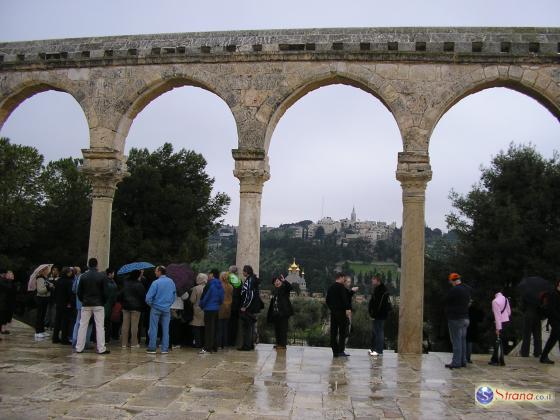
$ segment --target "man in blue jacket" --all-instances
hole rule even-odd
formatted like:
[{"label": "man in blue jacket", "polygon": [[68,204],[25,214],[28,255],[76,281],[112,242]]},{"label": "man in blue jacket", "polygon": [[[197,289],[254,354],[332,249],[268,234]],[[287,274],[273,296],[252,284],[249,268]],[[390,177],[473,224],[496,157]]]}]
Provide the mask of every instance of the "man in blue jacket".
[{"label": "man in blue jacket", "polygon": [[216,335],[219,309],[223,302],[224,298],[224,290],[221,282],[219,279],[219,270],[213,269],[209,275],[210,278],[205,287],[199,305],[204,312],[205,338],[204,347],[198,354],[205,354],[209,352],[217,352],[217,348]]},{"label": "man in blue jacket", "polygon": [[149,343],[147,351],[148,354],[156,354],[156,344],[158,329],[158,324],[161,323],[162,329],[162,333],[161,354],[168,354],[169,346],[169,334],[170,308],[176,297],[176,286],[172,279],[166,276],[166,268],[163,266],[157,266],[155,272],[157,279],[151,285],[146,296],[146,302],[151,308],[150,312],[149,329],[148,333],[149,337]]}]

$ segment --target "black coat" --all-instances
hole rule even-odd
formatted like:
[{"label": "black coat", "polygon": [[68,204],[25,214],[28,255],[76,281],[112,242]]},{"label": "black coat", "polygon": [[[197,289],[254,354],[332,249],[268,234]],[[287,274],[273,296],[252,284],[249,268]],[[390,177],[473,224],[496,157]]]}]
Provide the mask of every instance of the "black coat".
[{"label": "black coat", "polygon": [[389,294],[386,287],[382,282],[376,287],[375,287],[371,298],[368,305],[368,311],[371,318],[379,320],[386,320],[388,316],[389,308]]},{"label": "black coat", "polygon": [[290,293],[292,290],[292,285],[287,281],[283,281],[283,284],[279,288],[273,287],[272,296],[267,314],[267,318],[268,322],[273,322],[278,319],[290,317],[294,314],[292,305],[290,299]]},{"label": "black coat", "polygon": [[547,306],[547,310],[548,320],[551,326],[556,328],[560,328],[560,291],[555,290],[549,293],[549,300]]},{"label": "black coat", "polygon": [[118,299],[122,304],[124,310],[131,311],[142,311],[145,303],[146,291],[143,284],[138,280],[126,279],[122,291],[118,294]]},{"label": "black coat", "polygon": [[326,303],[328,307],[331,312],[337,312],[342,311],[351,310],[351,298],[346,287],[340,283],[336,282],[330,286],[327,292]]},{"label": "black coat", "polygon": [[93,268],[91,268],[81,275],[77,292],[78,297],[82,303],[82,307],[104,306],[105,302],[105,296],[109,294],[105,290],[107,287],[108,280],[106,275]]},{"label": "black coat", "polygon": [[56,305],[61,308],[65,308],[72,305],[72,301],[74,300],[74,296],[72,291],[72,287],[74,279],[74,277],[70,277],[62,276],[57,280],[55,289],[54,293]]}]

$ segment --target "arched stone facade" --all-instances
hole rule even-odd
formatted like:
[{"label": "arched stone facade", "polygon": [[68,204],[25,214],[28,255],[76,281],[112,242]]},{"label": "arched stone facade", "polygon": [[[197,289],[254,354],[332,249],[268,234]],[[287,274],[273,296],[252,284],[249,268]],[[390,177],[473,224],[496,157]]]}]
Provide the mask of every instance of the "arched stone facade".
[{"label": "arched stone facade", "polygon": [[125,141],[134,118],[151,100],[176,87],[190,85],[205,89],[217,95],[229,106],[237,126],[239,147],[232,152],[235,163],[234,175],[240,180],[240,213],[237,258],[238,265],[251,264],[258,273],[260,246],[259,234],[262,186],[270,176],[267,153],[276,124],[289,107],[308,92],[328,84],[348,84],[364,90],[379,99],[394,117],[402,137],[402,151],[396,159],[396,176],[403,189],[403,236],[399,336],[399,352],[419,354],[422,350],[425,188],[431,177],[429,146],[431,133],[444,113],[466,95],[491,87],[503,86],[525,93],[539,101],[560,120],[560,28],[362,28],[341,29],[230,32],[150,35],[6,43],[0,44],[0,128],[18,104],[33,95],[46,90],[64,91],[73,96],[84,111],[90,131],[90,147],[84,150],[84,171],[93,181],[93,200],[89,252],[107,266],[109,258],[112,199],[118,183],[126,174]]}]

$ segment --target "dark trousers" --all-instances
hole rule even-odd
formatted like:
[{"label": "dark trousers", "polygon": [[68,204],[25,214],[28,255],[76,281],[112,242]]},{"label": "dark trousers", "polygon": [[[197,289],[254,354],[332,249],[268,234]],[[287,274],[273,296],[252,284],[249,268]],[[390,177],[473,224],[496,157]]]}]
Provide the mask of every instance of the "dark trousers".
[{"label": "dark trousers", "polygon": [[254,326],[256,322],[256,315],[246,312],[240,315],[242,325],[242,347],[245,349],[254,349]]},{"label": "dark trousers", "polygon": [[174,319],[172,318],[170,322],[170,338],[171,346],[174,346],[181,345],[183,340],[183,323],[181,319]]},{"label": "dark trousers", "polygon": [[68,308],[64,306],[57,305],[56,307],[55,324],[54,324],[52,340],[54,343],[59,342],[66,344],[69,342],[69,335],[70,327],[72,316],[72,308]]},{"label": "dark trousers", "polygon": [[548,358],[549,353],[557,342],[559,341],[560,337],[560,324],[556,323],[552,323],[554,324],[551,324],[551,330],[550,335],[544,347],[541,357],[543,359]]},{"label": "dark trousers", "polygon": [[289,321],[289,317],[281,317],[274,319],[275,337],[277,346],[281,346],[285,347],[287,344],[287,338]]},{"label": "dark trousers", "polygon": [[198,348],[202,348],[203,346],[204,331],[205,327],[197,326],[193,326],[192,328],[193,340],[193,347]]},{"label": "dark trousers", "polygon": [[348,334],[349,320],[344,310],[338,311],[331,312],[330,324],[330,342],[333,353],[336,357],[339,354],[344,352],[345,348],[345,341]]},{"label": "dark trousers", "polygon": [[383,354],[384,342],[384,320],[374,319],[372,323],[371,349],[379,354]]},{"label": "dark trousers", "polygon": [[520,354],[524,357],[529,357],[531,335],[533,336],[534,344],[533,355],[538,358],[542,352],[542,325],[540,317],[535,309],[529,309],[524,313],[522,337],[523,340]]},{"label": "dark trousers", "polygon": [[223,348],[229,345],[229,318],[225,318],[223,319],[219,319],[218,322],[218,331],[217,346]]},{"label": "dark trousers", "polygon": [[238,330],[239,318],[239,310],[235,310],[232,308],[231,316],[229,320],[229,338],[228,336],[229,341],[228,341],[230,346],[235,346],[237,341]]},{"label": "dark trousers", "polygon": [[218,311],[204,311],[205,334],[205,338],[204,349],[208,351],[217,352],[217,331],[218,315]]},{"label": "dark trousers", "polygon": [[35,300],[37,307],[35,326],[36,333],[43,333],[45,330],[45,318],[50,298],[48,297],[42,297],[36,296]]}]

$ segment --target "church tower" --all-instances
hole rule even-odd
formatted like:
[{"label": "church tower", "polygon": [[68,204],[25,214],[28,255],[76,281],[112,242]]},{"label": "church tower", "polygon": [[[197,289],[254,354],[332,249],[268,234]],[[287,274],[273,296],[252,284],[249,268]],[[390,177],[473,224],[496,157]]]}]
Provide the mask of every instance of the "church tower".
[{"label": "church tower", "polygon": [[356,222],[356,215],[355,208],[353,205],[353,209],[351,215],[351,222]]}]

